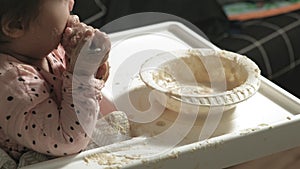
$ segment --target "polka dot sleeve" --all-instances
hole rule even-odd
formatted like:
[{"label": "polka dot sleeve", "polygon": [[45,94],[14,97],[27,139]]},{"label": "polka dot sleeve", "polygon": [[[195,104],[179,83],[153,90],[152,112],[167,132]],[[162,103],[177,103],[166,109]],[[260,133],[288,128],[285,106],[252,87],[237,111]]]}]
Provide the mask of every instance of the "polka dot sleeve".
[{"label": "polka dot sleeve", "polygon": [[[0,63],[0,86],[3,88],[0,91],[0,105],[1,109],[0,114],[0,146],[12,154],[24,151],[25,149],[19,147],[25,147],[49,155],[60,156],[77,153],[83,150],[87,145],[90,140],[90,136],[95,125],[98,115],[100,109],[99,104],[101,97],[100,91],[103,86],[103,81],[93,78],[87,79],[77,78],[73,78],[73,75],[63,70],[54,70],[57,74],[51,74],[25,64],[19,62],[8,56],[1,56]],[[54,65],[52,69],[58,69]]]}]

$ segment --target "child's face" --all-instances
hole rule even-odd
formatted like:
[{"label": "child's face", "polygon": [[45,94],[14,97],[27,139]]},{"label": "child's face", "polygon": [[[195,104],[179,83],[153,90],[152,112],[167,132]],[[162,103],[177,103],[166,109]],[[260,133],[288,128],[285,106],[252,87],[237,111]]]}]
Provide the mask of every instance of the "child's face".
[{"label": "child's face", "polygon": [[30,56],[39,58],[43,57],[57,47],[61,40],[62,35],[66,26],[69,16],[74,4],[74,0],[43,0],[36,20],[31,23],[25,37],[27,37],[28,45],[31,44],[32,51],[28,51]]}]

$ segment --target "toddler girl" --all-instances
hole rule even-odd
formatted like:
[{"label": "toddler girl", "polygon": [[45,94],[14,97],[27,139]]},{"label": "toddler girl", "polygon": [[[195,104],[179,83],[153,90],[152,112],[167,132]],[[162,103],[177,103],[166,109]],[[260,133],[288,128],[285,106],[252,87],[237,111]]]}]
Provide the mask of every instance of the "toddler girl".
[{"label": "toddler girl", "polygon": [[30,149],[47,155],[60,156],[77,153],[85,149],[90,140],[90,136],[95,125],[100,110],[99,103],[101,99],[101,90],[108,75],[107,59],[110,48],[110,42],[107,35],[98,30],[79,22],[78,17],[69,15],[75,0],[0,0],[0,70],[0,147],[15,159],[19,158],[22,153]]}]

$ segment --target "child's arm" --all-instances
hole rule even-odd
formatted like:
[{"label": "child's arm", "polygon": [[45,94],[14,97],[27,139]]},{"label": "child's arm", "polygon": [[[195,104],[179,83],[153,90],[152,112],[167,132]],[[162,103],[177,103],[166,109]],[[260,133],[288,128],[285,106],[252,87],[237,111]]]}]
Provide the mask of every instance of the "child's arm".
[{"label": "child's arm", "polygon": [[[100,112],[99,102],[102,98],[100,91],[104,85],[104,81],[95,78],[96,73],[100,70],[109,71],[101,65],[106,65],[109,51],[110,51],[110,42],[108,36],[98,30],[79,22],[75,16],[75,21],[71,20],[67,26],[62,42],[62,44],[66,52],[67,62],[67,72],[64,73],[62,100],[61,105],[62,109],[60,114],[61,122],[63,128],[69,131],[68,133],[62,133],[69,137],[69,134],[74,135],[73,142],[75,141],[76,136],[81,138],[82,142],[78,141],[80,145],[85,144],[84,147],[88,144],[89,136],[91,136]],[[76,132],[73,125],[75,120],[75,124],[81,124],[76,126],[78,130]],[[74,113],[75,111],[76,116],[70,116],[70,112]],[[71,120],[71,124],[67,122]],[[108,73],[105,72],[104,75]]]},{"label": "child's arm", "polygon": [[[77,153],[84,149],[89,142],[93,130],[100,111],[99,102],[101,99],[101,89],[104,85],[104,81],[96,79],[94,75],[98,69],[100,64],[100,60],[105,63],[110,49],[110,42],[106,35],[99,31],[83,25],[77,25],[76,30],[71,30],[84,33],[73,39],[74,32],[66,36],[63,43],[69,61],[67,65],[67,69],[61,77],[61,85],[55,83],[55,77],[43,77],[43,73],[24,65],[19,67],[12,67],[10,71],[15,72],[6,77],[14,79],[11,85],[3,84],[1,86],[7,86],[5,95],[9,95],[13,97],[13,101],[0,102],[2,108],[5,107],[9,108],[5,112],[1,112],[4,118],[0,121],[1,129],[10,137],[11,145],[15,142],[19,144],[45,154],[59,156],[70,154]],[[88,50],[92,41],[101,51],[95,52]],[[53,99],[53,92],[61,92],[61,100]],[[80,72],[76,72],[77,58],[83,63],[77,67]],[[76,40],[76,43],[66,42],[71,40]],[[99,40],[91,41],[96,36]],[[53,86],[55,84],[60,86]],[[85,50],[80,49],[85,48]]]},{"label": "child's arm", "polygon": [[[101,98],[100,91],[104,84],[103,81],[95,79],[83,83],[73,78],[71,73],[65,72],[61,78],[54,76],[43,70],[36,70],[33,67],[11,61],[11,65],[7,64],[8,70],[1,71],[0,84],[2,88],[0,91],[1,96],[0,105],[1,109],[0,114],[0,137],[1,147],[4,146],[10,155],[17,154],[23,151],[22,145],[35,151],[49,155],[60,156],[77,153],[84,149],[88,143],[99,113],[99,102]],[[58,93],[61,92],[61,101],[58,100],[54,93]],[[74,83],[77,87],[73,90]]]}]

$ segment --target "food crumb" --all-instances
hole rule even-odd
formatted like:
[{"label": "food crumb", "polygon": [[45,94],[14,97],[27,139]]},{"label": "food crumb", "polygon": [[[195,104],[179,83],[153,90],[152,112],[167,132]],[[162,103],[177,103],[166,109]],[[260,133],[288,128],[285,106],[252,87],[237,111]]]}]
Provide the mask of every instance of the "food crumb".
[{"label": "food crumb", "polygon": [[268,124],[264,123],[260,124],[257,126],[263,127],[270,126]]},{"label": "food crumb", "polygon": [[118,168],[120,168],[121,165],[127,164],[131,162],[133,160],[141,159],[141,156],[139,155],[132,156],[126,155],[117,155],[110,153],[97,153],[89,155],[88,155],[83,158],[84,162],[87,163],[94,162],[98,164],[99,165],[104,166],[108,166],[113,169]]},{"label": "food crumb", "polygon": [[168,157],[172,159],[174,159],[178,158],[179,154],[178,156],[179,153],[177,152],[173,152],[169,154]]},{"label": "food crumb", "polygon": [[157,127],[158,126],[161,126],[162,127],[166,125],[167,124],[163,121],[160,121],[156,122]]}]

